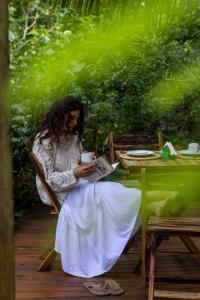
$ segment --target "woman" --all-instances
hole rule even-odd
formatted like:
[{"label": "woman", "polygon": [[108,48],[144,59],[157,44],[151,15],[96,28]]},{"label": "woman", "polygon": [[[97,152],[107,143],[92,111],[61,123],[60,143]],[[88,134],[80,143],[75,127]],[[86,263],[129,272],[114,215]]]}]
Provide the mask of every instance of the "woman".
[{"label": "woman", "polygon": [[[57,101],[49,112],[41,122],[32,138],[33,144],[33,151],[44,169],[46,180],[51,187],[55,192],[62,206],[59,216],[56,233],[55,250],[61,254],[62,267],[64,271],[72,275],[83,277],[91,277],[96,276],[108,271],[118,259],[130,237],[136,230],[136,221],[141,201],[141,194],[139,190],[135,189],[128,189],[117,183],[109,182],[101,182],[91,183],[83,178],[93,173],[94,169],[92,164],[84,165],[80,165],[80,155],[83,150],[80,140],[83,132],[84,115],[84,111],[82,103],[74,97],[69,95]],[[37,187],[42,201],[50,206],[50,202],[40,182],[39,178],[37,178]]]}]

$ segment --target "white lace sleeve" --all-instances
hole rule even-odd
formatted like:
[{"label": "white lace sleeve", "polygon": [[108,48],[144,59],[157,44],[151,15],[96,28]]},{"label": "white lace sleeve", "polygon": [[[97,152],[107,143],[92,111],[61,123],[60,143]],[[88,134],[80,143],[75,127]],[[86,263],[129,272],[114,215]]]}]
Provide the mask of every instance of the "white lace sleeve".
[{"label": "white lace sleeve", "polygon": [[77,183],[77,180],[74,175],[73,170],[68,170],[63,172],[59,172],[55,170],[55,166],[54,168],[55,162],[53,156],[53,152],[51,146],[49,142],[43,140],[44,142],[39,146],[38,151],[39,155],[42,159],[42,161],[45,166],[45,173],[46,181],[55,192],[62,192],[70,188],[75,184]]}]

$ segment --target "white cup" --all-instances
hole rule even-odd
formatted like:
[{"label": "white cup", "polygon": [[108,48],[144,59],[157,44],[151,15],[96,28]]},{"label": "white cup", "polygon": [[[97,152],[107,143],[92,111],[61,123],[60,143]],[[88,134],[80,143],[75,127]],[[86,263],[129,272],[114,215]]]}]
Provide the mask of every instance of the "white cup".
[{"label": "white cup", "polygon": [[199,144],[197,143],[190,143],[188,146],[188,150],[192,152],[198,152],[199,150]]},{"label": "white cup", "polygon": [[94,153],[92,152],[85,152],[81,153],[81,164],[88,164],[92,162],[92,161],[96,159],[96,157]]}]

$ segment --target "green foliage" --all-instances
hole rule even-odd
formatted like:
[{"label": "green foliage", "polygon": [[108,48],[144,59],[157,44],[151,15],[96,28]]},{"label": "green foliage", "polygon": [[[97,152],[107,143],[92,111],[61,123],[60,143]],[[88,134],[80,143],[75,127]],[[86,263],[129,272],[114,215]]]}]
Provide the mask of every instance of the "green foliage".
[{"label": "green foliage", "polygon": [[[12,139],[13,165],[14,189],[15,211],[20,211],[25,206],[29,206],[37,199],[36,197],[35,176],[29,161],[28,152],[28,142],[29,136],[32,130],[31,126],[32,122],[32,118],[31,115],[24,111],[24,107],[19,104],[17,105],[13,104],[12,109]],[[16,217],[20,217],[17,214]]]},{"label": "green foliage", "polygon": [[[111,129],[115,134],[128,133],[133,133],[137,134],[148,133],[154,134],[159,127],[164,134],[165,138],[178,143],[186,143],[193,139],[199,141],[200,123],[200,90],[197,86],[188,93],[180,95],[180,101],[171,109],[166,109],[160,112],[151,105],[152,93],[160,82],[170,81],[187,66],[192,64],[199,57],[200,39],[200,11],[198,7],[192,14],[188,13],[180,23],[176,21],[164,30],[158,30],[137,38],[137,44],[133,37],[128,35],[124,41],[125,47],[117,48],[117,41],[124,37],[116,35],[111,38],[116,41],[116,51],[111,52],[109,56],[96,56],[96,61],[83,59],[87,53],[77,59],[71,57],[70,64],[61,68],[67,75],[63,85],[58,80],[59,74],[49,74],[54,80],[53,84],[48,84],[47,77],[45,94],[40,93],[39,86],[42,77],[39,76],[30,96],[28,87],[23,85],[33,69],[41,68],[41,76],[44,72],[47,61],[53,62],[64,61],[66,49],[70,49],[72,43],[82,41],[86,50],[89,42],[86,37],[95,34],[95,26],[102,23],[109,27],[109,19],[103,19],[103,15],[95,16],[80,17],[73,9],[58,6],[53,10],[46,2],[38,1],[25,1],[15,5],[10,4],[10,33],[11,55],[12,113],[12,137],[14,176],[15,180],[14,189],[16,208],[20,208],[26,203],[31,203],[36,197],[34,174],[28,160],[27,140],[33,131],[37,122],[45,113],[54,97],[64,94],[69,91],[79,94],[85,104],[87,112],[85,133],[83,143],[86,149],[95,150],[98,154],[107,153],[107,135]],[[163,95],[156,93],[153,100],[158,100],[159,108],[163,107]],[[56,51],[60,54],[56,60],[54,55]],[[20,90],[26,91],[26,87],[28,92],[21,94]],[[98,42],[99,36],[94,36]],[[70,82],[66,80],[70,77]]]}]

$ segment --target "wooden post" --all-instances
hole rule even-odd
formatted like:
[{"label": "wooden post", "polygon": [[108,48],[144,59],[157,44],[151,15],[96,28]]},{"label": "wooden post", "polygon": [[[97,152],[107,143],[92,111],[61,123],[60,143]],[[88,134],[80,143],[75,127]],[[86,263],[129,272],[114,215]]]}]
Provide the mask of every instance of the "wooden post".
[{"label": "wooden post", "polygon": [[12,171],[11,164],[10,145],[9,104],[9,77],[8,73],[9,65],[8,31],[8,0],[1,0],[0,3],[0,156],[0,227],[0,299],[11,300],[15,299],[14,278],[14,260],[13,225],[13,211],[12,188]]}]

